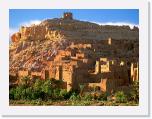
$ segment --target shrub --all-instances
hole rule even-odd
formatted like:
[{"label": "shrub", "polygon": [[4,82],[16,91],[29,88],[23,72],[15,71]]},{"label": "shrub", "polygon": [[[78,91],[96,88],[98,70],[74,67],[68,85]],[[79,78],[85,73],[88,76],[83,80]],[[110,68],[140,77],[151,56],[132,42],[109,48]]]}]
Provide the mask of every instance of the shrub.
[{"label": "shrub", "polygon": [[28,86],[30,82],[30,77],[28,76],[24,76],[26,77],[21,78],[20,83],[20,85]]},{"label": "shrub", "polygon": [[135,81],[132,86],[132,89],[129,95],[129,100],[132,100],[136,102],[139,102],[139,81]]},{"label": "shrub", "polygon": [[101,97],[103,101],[107,101],[108,93],[104,92],[106,93],[101,94]]},{"label": "shrub", "polygon": [[66,90],[67,89],[61,89],[60,92],[60,94],[59,94],[62,99],[66,99],[66,97],[68,93]]},{"label": "shrub", "polygon": [[24,89],[25,91],[25,86],[23,85],[19,85],[19,86],[15,88],[14,97],[14,99],[18,100],[24,98],[22,95],[24,94],[25,96],[25,92]]},{"label": "shrub", "polygon": [[23,100],[27,98],[27,96],[26,89],[22,89],[20,96],[21,96],[21,100],[22,98]]},{"label": "shrub", "polygon": [[34,84],[32,85],[33,89],[37,91],[41,90],[41,87],[43,83],[42,80],[36,79]]},{"label": "shrub", "polygon": [[34,90],[33,92],[31,87],[28,88],[26,88],[26,99],[31,100],[32,98],[33,93],[34,95]]},{"label": "shrub", "polygon": [[74,91],[70,97],[70,100],[74,101],[79,100],[80,100],[80,96],[78,95],[77,95]]},{"label": "shrub", "polygon": [[64,99],[70,99],[71,95],[75,92],[71,90],[64,95]]},{"label": "shrub", "polygon": [[14,96],[16,92],[16,90],[17,89],[14,88],[10,89],[9,94],[9,99],[13,99],[14,101]]},{"label": "shrub", "polygon": [[71,96],[73,92],[74,91],[70,91],[68,93],[65,89],[61,89],[55,86],[58,86],[56,85],[63,83],[60,81],[55,81],[54,79],[50,80],[51,79],[45,80],[41,80],[39,79],[35,80],[31,83],[29,83],[29,77],[24,77],[21,79],[21,83],[16,87],[10,89],[9,94],[9,99],[18,100],[22,99],[23,100],[34,100],[39,99],[43,100],[56,99],[69,99]]},{"label": "shrub", "polygon": [[125,95],[123,91],[119,91],[115,93],[116,101],[116,102],[121,103],[123,103],[127,101],[126,95]]},{"label": "shrub", "polygon": [[59,99],[60,97],[60,89],[56,88],[58,89],[54,89],[53,92],[53,98],[55,99]]},{"label": "shrub", "polygon": [[52,93],[51,82],[50,80],[46,80],[43,84],[43,86],[42,84],[40,89],[43,91],[41,92],[44,92],[47,96],[51,96]]},{"label": "shrub", "polygon": [[107,101],[108,94],[106,93],[99,93],[96,98],[98,100],[103,101]]},{"label": "shrub", "polygon": [[43,95],[41,91],[33,91],[33,93],[29,94],[29,99],[33,100],[40,99],[38,98],[43,99],[44,99],[44,93]]},{"label": "shrub", "polygon": [[20,94],[16,92],[15,91],[14,98],[15,100],[19,100],[20,98]]},{"label": "shrub", "polygon": [[94,98],[93,97],[90,93],[86,93],[82,99],[86,101],[90,101]]}]

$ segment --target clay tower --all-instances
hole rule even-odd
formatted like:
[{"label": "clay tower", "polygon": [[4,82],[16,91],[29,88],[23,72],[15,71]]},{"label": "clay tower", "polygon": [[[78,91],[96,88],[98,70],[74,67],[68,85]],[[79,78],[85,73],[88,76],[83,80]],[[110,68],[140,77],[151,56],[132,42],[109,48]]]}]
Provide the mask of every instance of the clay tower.
[{"label": "clay tower", "polygon": [[63,16],[63,20],[64,19],[72,20],[73,18],[73,16],[71,12],[65,12]]}]

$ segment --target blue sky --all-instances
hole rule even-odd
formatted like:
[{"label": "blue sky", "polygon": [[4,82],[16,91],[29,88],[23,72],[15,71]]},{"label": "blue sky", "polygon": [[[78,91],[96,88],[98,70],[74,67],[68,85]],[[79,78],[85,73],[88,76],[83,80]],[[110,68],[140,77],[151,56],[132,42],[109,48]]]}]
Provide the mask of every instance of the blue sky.
[{"label": "blue sky", "polygon": [[33,24],[37,24],[41,21],[45,19],[58,18],[62,17],[63,13],[66,12],[72,12],[73,14],[74,19],[87,21],[94,22],[100,24],[107,25],[128,25],[132,26],[134,25],[138,26],[139,24],[139,10],[137,9],[91,9],[69,9],[71,10],[63,9],[41,9],[10,9],[9,14],[9,25],[11,35],[12,33],[17,31],[21,25],[23,25],[27,26]]}]

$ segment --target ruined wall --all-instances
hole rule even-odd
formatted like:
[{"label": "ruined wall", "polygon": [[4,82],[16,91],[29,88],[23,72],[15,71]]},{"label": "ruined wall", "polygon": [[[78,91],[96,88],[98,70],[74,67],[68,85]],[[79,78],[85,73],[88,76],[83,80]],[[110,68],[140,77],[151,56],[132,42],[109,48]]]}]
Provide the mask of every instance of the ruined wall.
[{"label": "ruined wall", "polygon": [[24,71],[20,70],[19,72],[18,70],[18,77],[21,77],[19,78],[24,77],[29,75],[29,71]]},{"label": "ruined wall", "polygon": [[37,72],[33,71],[32,73],[31,71],[31,77],[34,79],[43,79],[42,74],[42,72]]},{"label": "ruined wall", "polygon": [[63,78],[62,73],[63,75],[63,66],[59,65],[60,66],[56,66],[56,70],[55,77],[53,77],[57,80],[62,80]]},{"label": "ruined wall", "polygon": [[138,81],[139,79],[139,68],[138,63],[132,63],[131,66],[131,82]]},{"label": "ruined wall", "polygon": [[[101,82],[101,91],[106,92],[111,92],[112,90],[114,91],[117,87],[125,85],[127,85],[129,82],[128,70],[127,66],[124,61],[118,60],[117,61],[110,59],[101,58],[101,61],[104,61],[104,64],[101,64],[101,72],[102,70],[101,75],[102,73]],[[108,64],[108,65],[105,64],[109,63]],[[104,70],[107,69],[108,69],[109,70]],[[107,68],[106,67],[107,65]]]},{"label": "ruined wall", "polygon": [[65,66],[64,65],[62,72],[62,77],[63,81],[67,82],[67,91],[70,91],[72,88],[73,84],[73,80],[75,80],[73,76],[74,74],[73,69],[74,71],[73,66],[67,66],[69,67]]},{"label": "ruined wall", "polygon": [[39,26],[35,25],[36,26],[27,27],[23,27],[23,25],[20,29],[21,36],[21,40],[41,40],[45,39],[45,35],[47,32],[47,28],[43,26]]},{"label": "ruined wall", "polygon": [[57,30],[51,31],[53,30],[47,30],[49,31],[45,31],[47,32],[45,36],[43,37],[49,40],[55,41],[59,41],[63,39],[64,39],[64,35],[62,35],[61,31],[55,31]]}]

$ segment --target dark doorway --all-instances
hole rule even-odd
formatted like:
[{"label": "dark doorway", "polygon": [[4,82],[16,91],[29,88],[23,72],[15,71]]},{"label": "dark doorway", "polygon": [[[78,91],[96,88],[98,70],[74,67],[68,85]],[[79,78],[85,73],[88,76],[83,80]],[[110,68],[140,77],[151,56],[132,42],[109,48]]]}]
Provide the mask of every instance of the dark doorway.
[{"label": "dark doorway", "polygon": [[49,71],[47,70],[45,70],[45,79],[49,79]]}]

